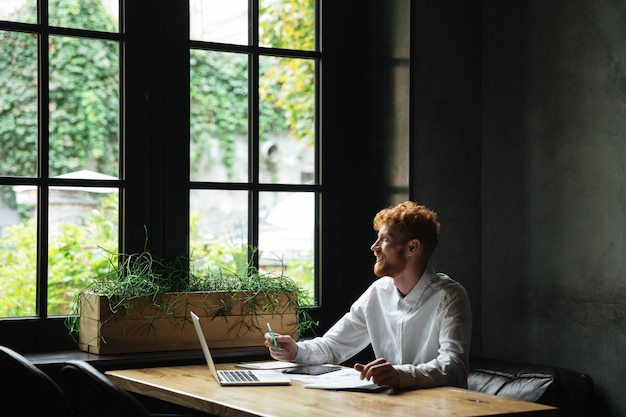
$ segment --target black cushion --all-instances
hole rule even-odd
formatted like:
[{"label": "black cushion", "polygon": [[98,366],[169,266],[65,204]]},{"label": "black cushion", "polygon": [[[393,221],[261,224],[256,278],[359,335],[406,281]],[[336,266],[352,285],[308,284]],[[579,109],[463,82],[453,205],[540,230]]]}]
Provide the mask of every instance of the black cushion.
[{"label": "black cushion", "polygon": [[593,395],[593,383],[590,376],[573,370],[548,365],[519,363],[482,358],[471,358],[468,379],[468,388],[474,390],[501,396],[555,406],[559,408],[563,417],[591,416]]}]

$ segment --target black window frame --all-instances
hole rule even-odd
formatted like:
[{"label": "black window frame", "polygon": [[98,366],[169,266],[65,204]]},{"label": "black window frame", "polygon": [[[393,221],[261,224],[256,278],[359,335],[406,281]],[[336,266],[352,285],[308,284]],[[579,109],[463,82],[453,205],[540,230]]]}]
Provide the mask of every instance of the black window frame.
[{"label": "black window frame", "polygon": [[[120,41],[120,179],[111,181],[65,180],[49,178],[47,164],[48,122],[47,41],[39,42],[39,69],[40,151],[39,174],[37,178],[0,178],[2,185],[35,185],[39,189],[39,202],[46,202],[38,213],[37,313],[35,317],[0,318],[1,343],[29,352],[77,349],[64,324],[65,316],[50,316],[38,306],[47,305],[48,187],[55,185],[116,187],[120,189],[119,249],[123,253],[139,252],[145,247],[147,232],[149,249],[160,259],[180,261],[180,256],[187,253],[189,232],[189,192],[193,189],[247,189],[249,196],[249,244],[258,243],[258,193],[266,191],[297,191],[314,192],[316,196],[316,230],[319,230],[320,208],[322,190],[320,162],[321,136],[321,113],[320,104],[321,78],[320,24],[321,0],[316,0],[316,51],[297,51],[256,46],[258,27],[254,18],[250,46],[237,46],[194,42],[189,40],[188,2],[173,2],[166,0],[120,0],[120,33],[102,33],[79,29],[54,28],[40,22],[47,22],[47,1],[39,0],[39,15],[37,24],[0,22],[0,30],[13,30],[39,33],[41,40],[50,35],[83,36]],[[189,50],[193,47],[210,48],[214,50],[236,50],[253,55],[250,80],[250,91],[258,91],[258,55],[316,59],[315,71],[316,95],[316,167],[314,184],[260,184],[254,161],[258,161],[258,130],[251,129],[251,177],[248,183],[222,183],[190,182],[189,174]],[[316,282],[320,282],[320,236],[316,232],[315,247]],[[250,0],[250,13],[254,16],[258,11],[258,0]],[[258,107],[258,94],[251,94],[251,109]],[[316,299],[321,299],[320,285],[316,285]]]}]

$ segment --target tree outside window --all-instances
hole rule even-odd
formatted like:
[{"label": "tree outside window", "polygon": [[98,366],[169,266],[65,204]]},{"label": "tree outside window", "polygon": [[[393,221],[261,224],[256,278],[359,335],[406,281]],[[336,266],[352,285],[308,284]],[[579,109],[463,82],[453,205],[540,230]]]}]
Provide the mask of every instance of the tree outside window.
[{"label": "tree outside window", "polygon": [[[47,262],[48,315],[66,314],[73,293],[109,267],[110,255],[118,251],[119,188],[107,186],[120,177],[120,41],[108,34],[118,34],[117,0],[49,0],[49,23],[54,26],[77,30],[71,37],[63,32],[41,36],[35,27],[36,1],[19,0],[0,3],[0,19],[25,24],[0,26],[0,221],[0,317],[36,316],[36,262]],[[233,207],[248,207],[245,190],[229,190],[223,184],[248,184],[250,123],[249,54],[219,48],[190,50],[191,101],[190,138],[191,181],[218,183],[221,189],[191,189],[190,255],[212,266],[228,261],[228,247],[246,242],[248,214],[219,231],[213,219],[197,207],[209,207],[208,201],[228,202]],[[286,57],[271,55],[258,58],[258,120],[253,125],[257,128],[259,179],[267,183],[307,184],[314,180],[315,116],[315,60],[307,56]],[[314,51],[314,4],[313,0],[262,1],[259,6],[259,44],[264,47]],[[282,201],[297,200],[299,190],[280,187],[258,198],[264,202],[258,214],[261,251],[266,244],[268,258],[285,256],[284,248],[271,247],[295,229],[285,228],[272,214]],[[37,178],[45,174],[53,180],[96,181],[88,187],[56,185],[48,187],[47,260],[37,258],[38,208]],[[308,230],[308,247],[287,261],[289,269],[313,287],[313,224]],[[40,92],[47,92],[47,133],[41,136]],[[47,43],[47,59],[38,56],[38,38]],[[47,77],[38,73],[39,62],[47,62]],[[46,173],[40,171],[40,158],[45,158]],[[43,149],[39,141],[40,137],[48,139]],[[102,187],[97,181],[109,181]]]}]

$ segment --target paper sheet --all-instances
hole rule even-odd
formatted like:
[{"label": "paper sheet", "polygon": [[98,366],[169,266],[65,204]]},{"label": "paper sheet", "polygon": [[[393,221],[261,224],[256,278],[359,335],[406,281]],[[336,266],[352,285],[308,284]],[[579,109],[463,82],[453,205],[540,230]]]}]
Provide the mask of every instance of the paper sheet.
[{"label": "paper sheet", "polygon": [[[287,374],[291,380],[298,380],[306,383],[305,388],[333,390],[344,390],[370,392],[377,392],[390,388],[386,386],[380,386],[369,381],[360,379],[360,373],[352,368],[347,367],[336,371],[320,375]],[[261,370],[274,370],[287,369],[303,365],[296,363],[271,360],[271,361],[252,362],[240,363],[235,365],[236,367],[243,368]]]},{"label": "paper sheet", "polygon": [[360,373],[352,368],[346,368],[338,371],[316,376],[311,376],[307,378],[297,378],[309,383],[303,387],[308,388],[317,389],[338,390],[367,391],[375,392],[388,389],[390,387],[380,386],[369,381],[360,379]]},{"label": "paper sheet", "polygon": [[261,370],[266,370],[285,369],[300,366],[300,364],[289,362],[285,362],[272,360],[272,361],[251,362],[243,363],[236,364],[235,366],[241,368]]}]

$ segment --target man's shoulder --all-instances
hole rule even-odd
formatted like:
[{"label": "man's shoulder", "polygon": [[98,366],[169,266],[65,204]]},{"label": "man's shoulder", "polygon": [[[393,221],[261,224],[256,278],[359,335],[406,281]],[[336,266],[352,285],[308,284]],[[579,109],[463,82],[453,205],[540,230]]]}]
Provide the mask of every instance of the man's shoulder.
[{"label": "man's shoulder", "polygon": [[443,290],[458,291],[466,292],[464,286],[459,282],[453,279],[445,273],[438,272],[433,275],[431,282],[431,285],[438,288]]},{"label": "man's shoulder", "polygon": [[384,276],[376,279],[370,286],[370,288],[387,289],[391,289],[395,288],[394,282],[392,278],[388,276]]}]

